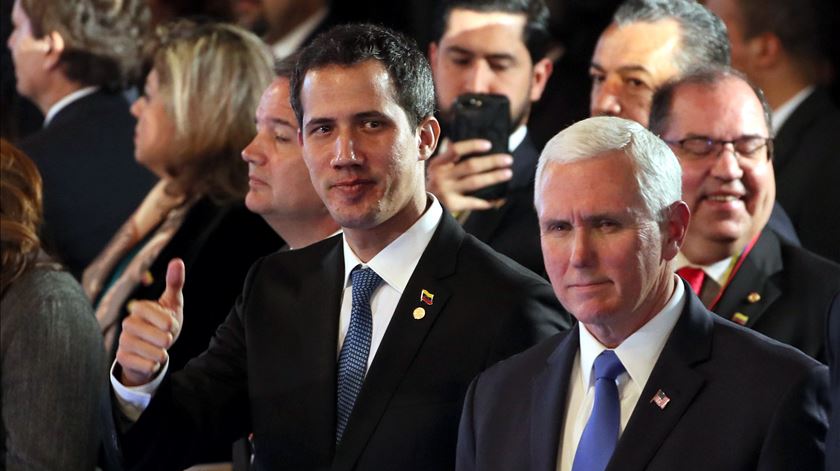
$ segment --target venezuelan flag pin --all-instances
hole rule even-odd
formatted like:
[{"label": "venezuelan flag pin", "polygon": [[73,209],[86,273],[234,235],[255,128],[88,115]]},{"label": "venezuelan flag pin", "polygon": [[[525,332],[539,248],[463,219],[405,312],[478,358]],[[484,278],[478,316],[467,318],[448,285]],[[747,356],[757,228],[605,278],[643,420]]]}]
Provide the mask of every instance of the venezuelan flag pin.
[{"label": "venezuelan flag pin", "polygon": [[736,312],[731,318],[732,321],[740,325],[744,326],[748,323],[749,317],[744,314],[740,312]]},{"label": "venezuelan flag pin", "polygon": [[421,289],[420,301],[430,306],[434,303],[433,302],[434,294],[429,292],[428,290],[423,289],[422,291]]}]

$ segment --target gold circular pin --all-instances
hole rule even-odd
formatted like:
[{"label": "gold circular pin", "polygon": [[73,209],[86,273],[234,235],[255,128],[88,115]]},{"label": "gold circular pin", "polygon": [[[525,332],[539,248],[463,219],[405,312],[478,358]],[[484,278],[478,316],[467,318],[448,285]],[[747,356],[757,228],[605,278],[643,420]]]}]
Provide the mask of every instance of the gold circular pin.
[{"label": "gold circular pin", "polygon": [[755,303],[761,300],[761,295],[757,292],[750,292],[747,297],[747,301],[751,303]]},{"label": "gold circular pin", "polygon": [[421,307],[417,307],[413,312],[413,315],[414,319],[419,320],[424,318],[425,316],[425,309]]}]

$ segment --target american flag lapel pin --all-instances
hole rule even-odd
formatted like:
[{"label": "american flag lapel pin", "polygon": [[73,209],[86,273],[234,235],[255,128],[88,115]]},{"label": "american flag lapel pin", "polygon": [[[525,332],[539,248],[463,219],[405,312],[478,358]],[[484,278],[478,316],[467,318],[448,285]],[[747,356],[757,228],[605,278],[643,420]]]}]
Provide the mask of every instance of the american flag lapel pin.
[{"label": "american flag lapel pin", "polygon": [[420,301],[430,306],[434,303],[433,302],[434,294],[425,289],[422,289],[421,292]]},{"label": "american flag lapel pin", "polygon": [[670,399],[663,390],[659,389],[653,397],[650,402],[654,403],[657,406],[661,409],[664,409],[670,401]]}]

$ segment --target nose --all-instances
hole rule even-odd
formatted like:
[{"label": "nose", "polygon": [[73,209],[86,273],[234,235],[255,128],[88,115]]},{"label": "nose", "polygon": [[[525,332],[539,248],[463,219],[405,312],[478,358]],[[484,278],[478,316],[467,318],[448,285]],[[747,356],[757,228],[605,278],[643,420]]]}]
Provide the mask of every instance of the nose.
[{"label": "nose", "polygon": [[576,228],[573,232],[573,241],[572,252],[570,256],[570,262],[572,266],[580,268],[581,267],[592,266],[593,255],[592,244],[590,238],[590,232],[585,228]]},{"label": "nose", "polygon": [[361,163],[356,154],[354,140],[352,134],[347,131],[338,133],[334,146],[334,156],[332,164],[337,167],[351,166],[360,165]]},{"label": "nose", "polygon": [[743,170],[741,167],[738,155],[736,154],[732,143],[725,143],[713,164],[711,171],[712,175],[722,180],[726,181],[740,179],[743,175]]},{"label": "nose", "polygon": [[614,80],[608,78],[601,82],[594,82],[592,86],[591,99],[591,116],[619,116],[622,110],[619,94],[620,85]]},{"label": "nose", "polygon": [[142,112],[145,100],[145,97],[141,96],[137,98],[131,106],[130,109],[131,114],[138,120]]},{"label": "nose", "polygon": [[262,133],[258,132],[248,145],[242,150],[241,155],[242,159],[249,164],[260,165],[264,164],[266,159],[261,145]]},{"label": "nose", "polygon": [[492,71],[489,68],[485,61],[477,60],[472,63],[467,75],[464,92],[473,93],[491,93],[490,87]]}]

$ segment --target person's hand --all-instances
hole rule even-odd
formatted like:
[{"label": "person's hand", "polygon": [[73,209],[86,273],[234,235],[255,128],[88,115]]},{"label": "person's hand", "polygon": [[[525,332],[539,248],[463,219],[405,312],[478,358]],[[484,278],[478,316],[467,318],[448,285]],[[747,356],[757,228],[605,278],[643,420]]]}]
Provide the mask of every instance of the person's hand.
[{"label": "person's hand", "polygon": [[169,262],[166,277],[166,289],[157,301],[145,300],[131,301],[128,307],[129,315],[123,322],[116,358],[121,367],[120,382],[127,386],[138,386],[151,381],[168,359],[168,350],[177,339],[182,327],[184,302],[182,290],[185,282],[185,267],[183,261],[176,258]]},{"label": "person's hand", "polygon": [[474,139],[452,143],[446,140],[442,143],[440,153],[430,160],[427,169],[427,189],[435,195],[450,212],[456,213],[468,210],[484,210],[497,207],[501,201],[489,201],[468,195],[475,191],[511,179],[513,174],[511,168],[513,157],[508,154],[492,154],[463,160],[464,155],[488,151],[491,146],[489,141],[481,139]]}]

